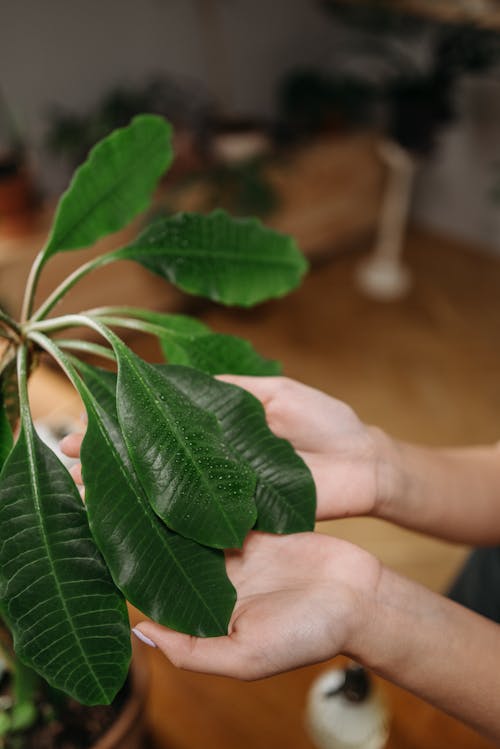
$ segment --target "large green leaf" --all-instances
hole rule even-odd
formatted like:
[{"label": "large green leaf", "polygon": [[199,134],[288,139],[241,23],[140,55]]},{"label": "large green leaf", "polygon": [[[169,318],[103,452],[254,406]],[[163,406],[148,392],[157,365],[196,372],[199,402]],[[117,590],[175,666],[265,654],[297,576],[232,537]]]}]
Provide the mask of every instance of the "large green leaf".
[{"label": "large green leaf", "polygon": [[3,615],[13,634],[15,648],[19,657],[38,672],[51,684],[86,704],[110,703],[125,679],[130,658],[130,639],[127,613],[124,601],[114,584],[91,536],[84,509],[73,480],[54,454],[39,438],[25,418],[20,436],[4,466],[0,488],[0,597]]},{"label": "large green leaf", "polygon": [[[279,362],[265,358],[256,352],[250,342],[235,336],[215,333],[206,325],[200,321],[185,315],[159,313],[137,308],[121,308],[126,313],[155,327],[149,330],[158,336],[162,350],[169,363],[190,366],[210,374],[232,373],[259,376],[270,376],[279,374],[281,370]],[[103,318],[111,324],[114,318]]]},{"label": "large green leaf", "polygon": [[265,227],[256,219],[234,219],[222,211],[216,211],[206,216],[188,213],[184,213],[156,221],[131,244],[117,252],[117,256],[137,261],[153,272],[165,278],[185,291],[230,305],[250,306],[267,299],[282,296],[298,285],[307,268],[307,262],[299,251],[293,239]]},{"label": "large green leaf", "polygon": [[115,401],[117,375],[79,362],[78,366],[89,389],[80,390],[87,408],[88,425],[81,451],[88,517],[93,536],[107,563],[115,582],[130,602],[157,622],[176,630],[199,636],[225,635],[237,595],[227,577],[223,553],[200,545],[169,530],[152,509],[133,468],[119,427]]},{"label": "large green leaf", "polygon": [[152,366],[143,361],[132,352],[114,335],[112,339],[118,363],[117,408],[121,429],[139,479],[153,507],[169,528],[200,543],[217,548],[230,548],[241,547],[246,535],[256,520],[256,509],[253,499],[256,478],[249,466],[233,457],[223,439],[216,418],[202,410]]},{"label": "large green leaf", "polygon": [[160,345],[167,360],[172,364],[179,364],[189,366],[209,374],[220,374],[227,373],[257,376],[272,376],[280,374],[281,368],[279,361],[266,359],[258,354],[249,342],[236,336],[214,333],[210,333],[191,339],[179,341],[168,337],[160,337]]},{"label": "large green leaf", "polygon": [[167,380],[173,384],[199,406],[216,416],[222,429],[226,441],[236,454],[251,465],[257,476],[255,499],[258,511],[258,517],[255,528],[262,531],[278,533],[289,533],[313,530],[315,521],[316,497],[314,481],[308,468],[286,440],[277,438],[268,428],[263,407],[250,393],[232,385],[214,379],[194,370],[183,367],[162,365],[157,368]]},{"label": "large green leaf", "polygon": [[45,252],[45,260],[57,252],[90,246],[100,238],[122,228],[147,207],[159,179],[172,161],[171,127],[163,118],[153,115],[142,115],[133,119],[129,126],[115,131],[92,149],[86,162],[77,170],[69,187],[61,199]]},{"label": "large green leaf", "polygon": [[13,442],[13,437],[12,432],[3,400],[2,388],[0,386],[0,472],[12,448]]}]

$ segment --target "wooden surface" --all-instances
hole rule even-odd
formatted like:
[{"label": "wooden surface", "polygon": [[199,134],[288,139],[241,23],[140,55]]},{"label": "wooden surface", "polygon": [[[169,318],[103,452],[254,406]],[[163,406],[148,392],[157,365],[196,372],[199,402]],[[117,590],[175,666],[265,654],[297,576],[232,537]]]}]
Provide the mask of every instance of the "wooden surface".
[{"label": "wooden surface", "polygon": [[[358,243],[374,233],[379,209],[384,170],[376,152],[376,138],[370,135],[358,134],[340,134],[322,137],[281,154],[268,169],[268,177],[279,197],[279,208],[266,223],[280,231],[292,234],[310,257],[322,252],[325,247],[339,251]],[[186,297],[136,263],[124,262],[101,268],[80,281],[56,308],[59,314],[103,305],[124,304],[176,311],[186,306]],[[37,253],[45,244],[55,208],[55,202],[26,217],[27,224],[10,233],[0,226],[0,306],[15,316],[19,314],[23,292],[30,267]],[[55,256],[42,274],[36,299],[39,303],[73,270],[97,255],[126,244],[135,237],[142,225],[140,218],[120,232],[101,240],[93,249],[64,252]],[[171,196],[168,188],[160,189],[155,200],[159,207],[166,199],[170,210],[199,210],[203,208],[205,197],[203,183],[195,182]]]},{"label": "wooden surface", "polygon": [[[285,299],[263,305],[255,310],[234,312],[209,306],[202,318],[218,330],[248,337],[262,353],[282,359],[286,373],[350,402],[365,421],[378,424],[401,438],[433,444],[460,444],[490,442],[500,438],[500,302],[500,261],[423,232],[412,232],[405,253],[414,277],[414,287],[406,299],[393,303],[376,303],[359,294],[352,279],[359,257],[352,253],[315,267],[301,289]],[[148,715],[158,749],[221,749],[313,749],[303,727],[306,693],[313,679],[327,663],[252,684],[176,671],[158,652],[146,650],[153,669]],[[466,549],[427,539],[373,520],[354,519],[323,524],[320,530],[342,536],[372,551],[390,566],[438,591],[444,588],[465,556]],[[389,749],[485,749],[492,746],[461,724],[390,684],[382,684],[394,711]],[[60,408],[67,391],[41,375],[31,388],[38,408]],[[159,354],[151,344],[137,343],[137,350],[153,359]],[[79,413],[79,405],[73,401],[73,414]]]},{"label": "wooden surface", "polygon": [[[281,150],[266,167],[265,173],[276,194],[278,201],[277,209],[266,219],[265,224],[282,232],[291,234],[309,257],[320,256],[327,246],[330,252],[341,251],[358,243],[374,233],[378,218],[385,170],[377,152],[377,137],[370,134],[335,133],[321,136],[293,148]],[[169,207],[174,210],[207,211],[207,183],[195,181],[178,190],[173,195],[165,194]]]}]

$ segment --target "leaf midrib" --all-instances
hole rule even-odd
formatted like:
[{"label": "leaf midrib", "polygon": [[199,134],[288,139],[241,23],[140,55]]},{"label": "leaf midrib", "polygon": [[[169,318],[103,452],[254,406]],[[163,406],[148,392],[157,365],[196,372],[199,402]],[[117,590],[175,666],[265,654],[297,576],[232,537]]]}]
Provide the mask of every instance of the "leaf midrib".
[{"label": "leaf midrib", "polygon": [[[68,249],[61,246],[66,240],[88,217],[95,209],[97,205],[107,198],[127,180],[129,179],[129,173],[134,170],[136,164],[145,158],[144,154],[148,153],[151,145],[159,138],[156,134],[155,137],[148,141],[139,159],[139,157],[130,162],[129,168],[121,177],[102,193],[100,193],[85,212],[77,221],[73,222],[69,229],[66,230],[59,239],[56,245],[56,249],[50,249],[57,237],[56,233],[50,238],[47,250],[48,255],[54,254],[60,251],[64,251]],[[62,211],[66,196],[63,196],[61,203],[61,209]],[[85,162],[83,168],[87,167],[90,162]],[[69,197],[72,194],[69,192],[65,194]],[[141,211],[135,211],[134,216]],[[57,249],[57,244],[59,244],[59,249]],[[129,220],[133,220],[131,216]]]},{"label": "leaf midrib", "polygon": [[[141,251],[146,261],[148,256],[165,255],[191,259],[213,261],[213,259],[230,260],[238,259],[238,264],[243,265],[253,265],[257,263],[279,269],[288,268],[295,270],[300,270],[301,268],[292,256],[280,260],[258,255],[240,255],[225,250],[207,251],[202,248],[198,250],[186,251],[186,249],[178,250],[173,247],[165,248],[151,248],[132,245],[116,253],[122,259],[132,259],[135,254],[132,250]],[[210,257],[202,257],[205,252]]]},{"label": "leaf midrib", "polygon": [[70,613],[61,587],[57,576],[55,564],[50,547],[41,504],[41,493],[36,471],[35,442],[32,427],[28,430],[25,425],[24,429],[26,437],[27,450],[30,467],[30,481],[32,488],[37,518],[52,576],[58,594],[72,634],[78,649],[93,678],[102,699],[106,702],[107,697],[103,690],[99,680],[82,646],[72,617]]},{"label": "leaf midrib", "polygon": [[[130,473],[126,470],[119,454],[106,429],[102,427],[101,421],[94,407],[94,404],[91,404],[97,424],[103,439],[115,460],[123,477],[133,493],[137,496],[140,504],[149,507],[149,503],[142,489],[138,487],[132,479]],[[221,624],[215,616],[205,600],[200,593],[175,556],[170,548],[168,543],[165,543],[164,538],[159,529],[157,524],[151,521],[154,519],[146,512],[145,515],[149,524],[174,563],[190,587],[218,627],[220,628]]]},{"label": "leaf midrib", "polygon": [[[213,496],[218,507],[221,515],[237,543],[239,542],[238,534],[235,529],[233,524],[227,516],[224,509],[218,499],[212,488],[199,468],[198,464],[188,446],[184,443],[175,426],[171,424],[171,427],[177,440],[177,443],[181,445],[184,451],[195,467],[196,471],[209,494]],[[143,387],[147,391],[147,384],[144,380],[140,371],[131,358],[126,355],[127,360],[140,380]],[[163,409],[159,408],[157,401],[153,397],[152,401],[157,411],[163,416]]]}]

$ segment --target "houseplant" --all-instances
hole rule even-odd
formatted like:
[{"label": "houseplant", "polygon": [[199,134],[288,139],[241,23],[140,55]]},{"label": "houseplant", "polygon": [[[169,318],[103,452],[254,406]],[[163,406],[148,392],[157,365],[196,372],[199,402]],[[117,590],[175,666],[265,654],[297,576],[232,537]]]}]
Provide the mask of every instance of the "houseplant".
[{"label": "houseplant", "polygon": [[[59,204],[50,236],[34,263],[27,285],[20,322],[0,310],[0,335],[5,341],[1,360],[0,443],[0,611],[13,637],[17,658],[55,688],[88,705],[109,703],[123,684],[130,662],[130,637],[125,598],[150,617],[167,626],[202,637],[226,634],[236,594],[226,574],[223,549],[240,547],[251,528],[286,534],[314,527],[315,494],[311,474],[287,442],[275,438],[267,428],[262,406],[247,392],[211,378],[218,373],[277,374],[279,365],[260,356],[247,341],[213,332],[196,319],[123,307],[106,307],[58,317],[47,318],[64,294],[90,271],[119,260],[133,260],[186,291],[226,304],[252,305],[287,292],[299,283],[307,265],[291,239],[271,231],[254,220],[236,220],[219,211],[208,215],[180,214],[157,220],[129,244],[93,259],[75,271],[34,311],[34,295],[41,272],[53,255],[90,245],[104,235],[116,231],[147,206],[157,182],[172,160],[171,128],[160,116],[142,115],[98,144],[77,172]],[[87,410],[88,424],[81,455],[86,491],[85,508],[68,472],[35,433],[30,413],[27,380],[44,352],[54,357],[78,391]],[[134,329],[158,337],[169,364],[150,365],[131,352],[115,332],[115,328]],[[102,337],[102,343],[60,336],[75,326],[88,328]],[[75,355],[88,352],[114,362],[117,372],[89,365]]]}]

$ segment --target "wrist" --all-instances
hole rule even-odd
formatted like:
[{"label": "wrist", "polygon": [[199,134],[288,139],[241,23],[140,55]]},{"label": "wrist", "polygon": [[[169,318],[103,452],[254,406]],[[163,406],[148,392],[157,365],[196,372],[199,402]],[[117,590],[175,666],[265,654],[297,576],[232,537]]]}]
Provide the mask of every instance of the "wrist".
[{"label": "wrist", "polygon": [[363,646],[367,630],[378,616],[379,606],[378,602],[379,590],[384,570],[380,561],[367,551],[337,538],[321,536],[325,543],[325,564],[322,577],[327,593],[322,595],[323,606],[326,601],[329,605],[328,619],[332,630],[328,636],[328,642],[335,645],[336,650],[324,655],[329,658],[341,653],[359,660],[363,651]]},{"label": "wrist", "polygon": [[381,519],[390,519],[392,514],[391,509],[395,501],[402,499],[405,489],[405,482],[402,464],[402,456],[400,443],[378,427],[367,427],[374,446],[374,472],[375,478],[374,482],[375,488],[371,515]]}]

